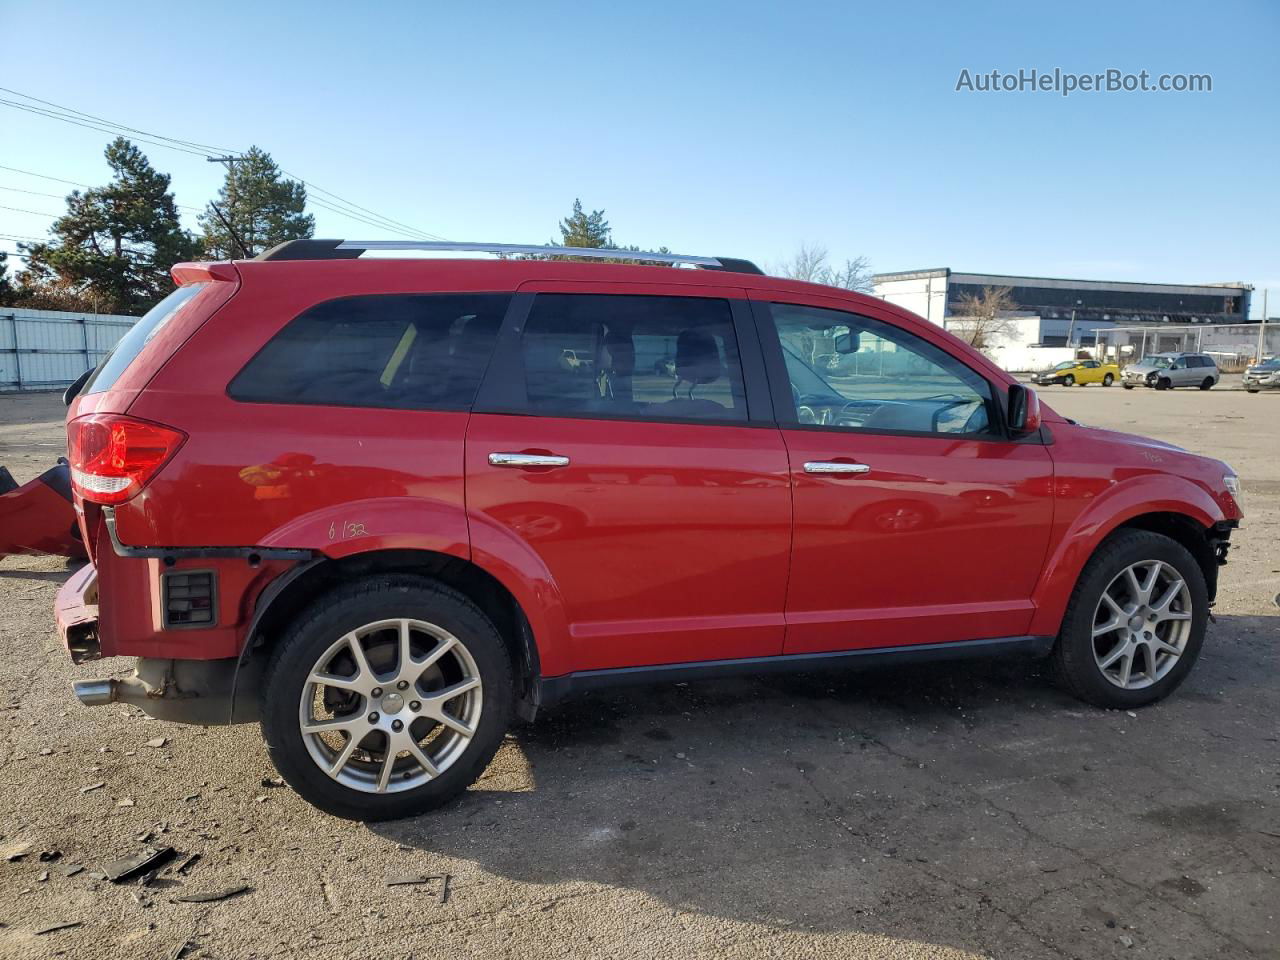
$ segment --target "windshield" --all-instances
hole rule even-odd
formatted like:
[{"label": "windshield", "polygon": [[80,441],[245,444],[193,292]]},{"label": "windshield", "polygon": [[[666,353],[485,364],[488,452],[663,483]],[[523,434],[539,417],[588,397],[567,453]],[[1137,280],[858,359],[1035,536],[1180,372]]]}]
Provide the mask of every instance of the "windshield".
[{"label": "windshield", "polygon": [[1061,370],[1073,368],[1077,365],[1075,361],[1064,361],[1055,365],[1052,369],[1055,370]]},{"label": "windshield", "polygon": [[1168,368],[1172,362],[1172,357],[1161,355],[1146,358],[1143,362],[1147,365],[1158,369]]},{"label": "windshield", "polygon": [[1265,359],[1255,366],[1255,369],[1266,370],[1271,370],[1280,369],[1280,358],[1268,358]]}]

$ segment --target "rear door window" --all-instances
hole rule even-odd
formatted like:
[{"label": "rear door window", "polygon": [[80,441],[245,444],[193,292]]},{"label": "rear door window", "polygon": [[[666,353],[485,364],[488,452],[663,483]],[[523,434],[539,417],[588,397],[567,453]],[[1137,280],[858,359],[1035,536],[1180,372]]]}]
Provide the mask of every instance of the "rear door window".
[{"label": "rear door window", "polygon": [[540,414],[646,420],[745,421],[747,417],[742,371],[729,303],[722,299],[640,295],[537,294],[524,328],[521,348],[527,409]]},{"label": "rear door window", "polygon": [[250,402],[420,409],[465,410],[473,403],[510,299],[510,294],[427,294],[419,295],[369,295],[323,302],[300,314],[275,335],[232,381],[228,392],[233,399]]}]

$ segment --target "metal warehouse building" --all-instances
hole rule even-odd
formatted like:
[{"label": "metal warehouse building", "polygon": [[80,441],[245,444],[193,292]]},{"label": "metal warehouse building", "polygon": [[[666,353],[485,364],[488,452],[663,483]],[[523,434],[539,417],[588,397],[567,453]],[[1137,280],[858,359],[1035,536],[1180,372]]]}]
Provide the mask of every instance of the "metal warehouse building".
[{"label": "metal warehouse building", "polygon": [[947,267],[873,275],[874,294],[912,311],[943,327],[945,318],[954,316],[962,296],[980,294],[984,287],[1009,287],[1017,310],[1033,313],[1048,321],[1060,321],[1073,327],[1072,342],[1078,342],[1082,333],[1092,340],[1092,331],[1114,325],[1163,324],[1239,324],[1247,322],[1252,286],[1238,283],[1191,285],[1099,281],[955,272]]},{"label": "metal warehouse building", "polygon": [[139,318],[131,316],[54,311],[0,307],[0,391],[46,390],[64,388],[97,363]]}]

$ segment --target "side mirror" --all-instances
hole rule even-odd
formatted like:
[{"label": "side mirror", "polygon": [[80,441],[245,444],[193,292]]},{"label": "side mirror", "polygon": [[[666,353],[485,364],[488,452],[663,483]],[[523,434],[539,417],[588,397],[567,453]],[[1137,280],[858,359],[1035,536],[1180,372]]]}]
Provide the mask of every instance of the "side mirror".
[{"label": "side mirror", "polygon": [[860,348],[860,332],[848,331],[835,336],[835,349],[838,354],[852,354],[857,352]]},{"label": "side mirror", "polygon": [[1011,431],[1016,435],[1024,435],[1036,432],[1040,427],[1042,422],[1039,399],[1035,391],[1021,384],[1015,384],[1009,388],[1008,395],[1007,420]]}]

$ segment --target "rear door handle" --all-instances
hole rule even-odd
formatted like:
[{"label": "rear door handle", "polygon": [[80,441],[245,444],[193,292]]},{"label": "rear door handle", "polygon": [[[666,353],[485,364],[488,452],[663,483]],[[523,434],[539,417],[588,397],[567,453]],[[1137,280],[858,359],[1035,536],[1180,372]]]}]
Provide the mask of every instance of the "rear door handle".
[{"label": "rear door handle", "polygon": [[860,475],[869,473],[871,469],[868,465],[857,463],[829,461],[812,461],[804,463],[804,471],[808,474],[831,475]]},{"label": "rear door handle", "polygon": [[569,465],[570,461],[567,456],[514,453],[493,452],[488,455],[488,461],[491,466],[520,468],[539,467],[564,467]]}]

